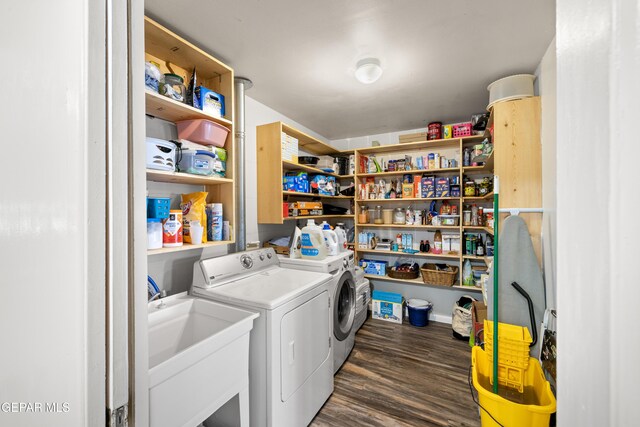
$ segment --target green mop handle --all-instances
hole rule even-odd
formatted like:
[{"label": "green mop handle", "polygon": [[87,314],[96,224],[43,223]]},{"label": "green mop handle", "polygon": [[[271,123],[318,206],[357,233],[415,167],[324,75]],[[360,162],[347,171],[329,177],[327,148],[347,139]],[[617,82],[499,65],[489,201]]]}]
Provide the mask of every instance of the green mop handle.
[{"label": "green mop handle", "polygon": [[498,304],[499,274],[499,250],[498,246],[499,210],[499,177],[494,175],[494,209],[493,213],[494,219],[494,245],[493,276],[493,350],[493,392],[497,394],[498,392],[498,321]]}]

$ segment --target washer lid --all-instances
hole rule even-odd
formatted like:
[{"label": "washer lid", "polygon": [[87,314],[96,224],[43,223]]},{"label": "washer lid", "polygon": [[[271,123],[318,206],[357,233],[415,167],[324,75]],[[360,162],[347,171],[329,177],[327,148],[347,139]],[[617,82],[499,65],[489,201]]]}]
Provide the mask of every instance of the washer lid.
[{"label": "washer lid", "polygon": [[227,301],[239,305],[267,309],[273,309],[316,287],[325,285],[333,277],[324,273],[311,272],[275,267],[260,272],[251,276],[209,289],[193,288],[194,293],[221,301]]}]

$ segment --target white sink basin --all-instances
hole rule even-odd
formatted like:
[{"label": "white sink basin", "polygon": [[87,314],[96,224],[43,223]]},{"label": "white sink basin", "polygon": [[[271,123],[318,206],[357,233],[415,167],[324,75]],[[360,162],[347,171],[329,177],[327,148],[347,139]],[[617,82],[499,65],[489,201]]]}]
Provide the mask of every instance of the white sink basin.
[{"label": "white sink basin", "polygon": [[258,314],[203,299],[191,297],[183,293],[149,304],[148,318],[149,324],[149,372],[150,426],[193,426],[199,424],[231,398],[248,387],[248,364],[249,334],[253,326],[253,319],[257,318]]}]

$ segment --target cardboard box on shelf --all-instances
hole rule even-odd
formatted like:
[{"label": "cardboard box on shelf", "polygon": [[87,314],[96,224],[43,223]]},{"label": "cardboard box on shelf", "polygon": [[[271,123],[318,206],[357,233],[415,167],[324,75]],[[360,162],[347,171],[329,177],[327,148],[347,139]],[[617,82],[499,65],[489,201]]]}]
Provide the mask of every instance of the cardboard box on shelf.
[{"label": "cardboard box on shelf", "polygon": [[296,163],[298,162],[298,139],[287,134],[282,131],[281,138],[281,142],[282,150],[281,154],[282,156],[282,160],[284,160]]}]

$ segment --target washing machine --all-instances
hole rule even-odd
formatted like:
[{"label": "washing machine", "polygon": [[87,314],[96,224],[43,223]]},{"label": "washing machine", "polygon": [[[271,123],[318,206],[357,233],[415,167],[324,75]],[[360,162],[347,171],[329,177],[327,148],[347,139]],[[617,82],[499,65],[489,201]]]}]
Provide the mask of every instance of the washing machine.
[{"label": "washing machine", "polygon": [[328,291],[331,298],[330,302],[333,358],[333,372],[337,372],[344,363],[354,346],[354,336],[353,332],[355,319],[356,307],[355,263],[353,252],[349,250],[334,256],[329,256],[322,260],[294,259],[279,255],[281,266],[304,271],[320,272],[330,274],[332,278],[328,285]]},{"label": "washing machine", "polygon": [[281,266],[273,249],[269,248],[201,260],[195,263],[193,273],[192,295],[259,313],[250,335],[249,360],[249,407],[251,427],[296,427],[308,425],[333,391],[333,360],[331,344],[331,321],[329,309],[330,298],[328,286],[333,277],[327,273],[295,270]]}]

